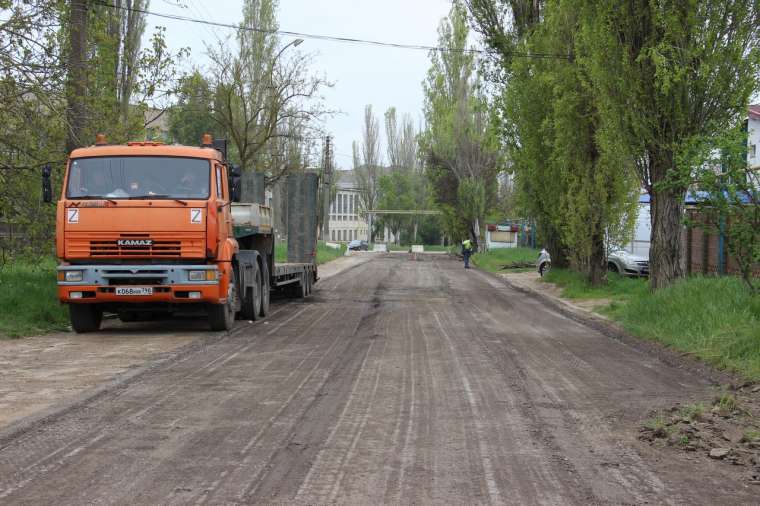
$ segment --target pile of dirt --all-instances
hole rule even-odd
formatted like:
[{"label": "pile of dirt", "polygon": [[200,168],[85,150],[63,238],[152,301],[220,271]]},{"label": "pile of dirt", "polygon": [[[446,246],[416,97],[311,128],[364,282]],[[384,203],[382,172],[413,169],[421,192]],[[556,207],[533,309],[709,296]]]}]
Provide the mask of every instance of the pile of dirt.
[{"label": "pile of dirt", "polygon": [[746,477],[750,483],[760,485],[760,384],[745,384],[738,387],[729,387],[710,401],[672,407],[668,409],[652,412],[650,417],[640,428],[639,439],[655,446],[687,452],[693,452],[704,457],[747,468]]}]

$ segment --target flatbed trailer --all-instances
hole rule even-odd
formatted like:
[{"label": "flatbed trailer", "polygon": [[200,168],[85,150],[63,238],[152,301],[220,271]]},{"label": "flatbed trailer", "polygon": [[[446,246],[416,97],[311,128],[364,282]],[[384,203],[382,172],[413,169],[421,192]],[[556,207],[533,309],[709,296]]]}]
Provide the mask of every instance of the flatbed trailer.
[{"label": "flatbed trailer", "polygon": [[[268,289],[282,292],[289,296],[299,298],[307,297],[311,293],[313,285],[318,279],[316,261],[299,263],[295,262],[276,263],[274,256],[274,249],[273,230],[271,216],[271,209],[264,205],[252,203],[234,203],[232,207],[232,216],[234,236],[241,248],[237,254],[243,269],[248,268],[258,258],[261,265],[260,269],[265,271],[262,282],[262,292]],[[244,279],[240,286],[245,290],[250,289],[251,285]]]}]

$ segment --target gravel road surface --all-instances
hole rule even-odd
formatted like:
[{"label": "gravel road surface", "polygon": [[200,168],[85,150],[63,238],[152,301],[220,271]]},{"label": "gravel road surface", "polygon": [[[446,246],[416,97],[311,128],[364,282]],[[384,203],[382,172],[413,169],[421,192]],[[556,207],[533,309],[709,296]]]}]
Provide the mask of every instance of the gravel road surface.
[{"label": "gravel road surface", "polygon": [[672,367],[570,319],[486,273],[462,269],[460,263],[440,256],[377,255],[321,282],[306,302],[278,302],[267,321],[238,325],[228,336],[210,335],[180,349],[176,355],[125,379],[0,441],[0,504],[504,504],[757,504],[760,487],[744,483],[729,465],[651,448],[637,440],[638,426],[649,410],[710,395],[711,387],[700,375]]}]

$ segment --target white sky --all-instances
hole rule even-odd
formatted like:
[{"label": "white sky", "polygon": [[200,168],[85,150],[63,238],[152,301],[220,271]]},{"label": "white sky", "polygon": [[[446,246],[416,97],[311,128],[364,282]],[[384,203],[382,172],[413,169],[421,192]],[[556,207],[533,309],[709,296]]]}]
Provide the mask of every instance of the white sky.
[{"label": "white sky", "polygon": [[[399,116],[409,112],[417,123],[421,120],[422,84],[429,66],[427,51],[376,47],[306,39],[299,47],[286,50],[315,53],[313,69],[335,83],[325,94],[327,108],[344,112],[326,121],[326,128],[334,137],[336,166],[346,169],[351,168],[351,142],[360,139],[365,104],[372,104],[375,113],[380,119],[388,107],[395,106]],[[437,45],[437,28],[440,20],[448,14],[451,2],[444,0],[280,0],[278,21],[281,30],[410,44]],[[191,64],[206,67],[205,43],[214,43],[217,32],[222,39],[232,30],[148,16],[147,38],[156,25],[165,26],[168,45],[174,51],[181,47],[191,47]],[[150,7],[152,11],[235,24],[242,20],[242,0],[179,0],[186,8],[176,7],[176,0],[152,0]],[[283,38],[281,43],[286,44],[293,39]]]}]

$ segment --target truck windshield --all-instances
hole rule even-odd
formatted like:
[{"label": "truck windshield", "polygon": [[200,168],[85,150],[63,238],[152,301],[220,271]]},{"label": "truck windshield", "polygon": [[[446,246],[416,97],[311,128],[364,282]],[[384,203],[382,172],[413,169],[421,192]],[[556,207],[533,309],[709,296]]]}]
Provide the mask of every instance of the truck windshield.
[{"label": "truck windshield", "polygon": [[131,157],[98,157],[74,159],[70,165],[67,192],[67,198],[148,199],[152,198],[175,199],[205,199],[209,197],[210,165],[208,160],[194,158],[129,156]]}]

